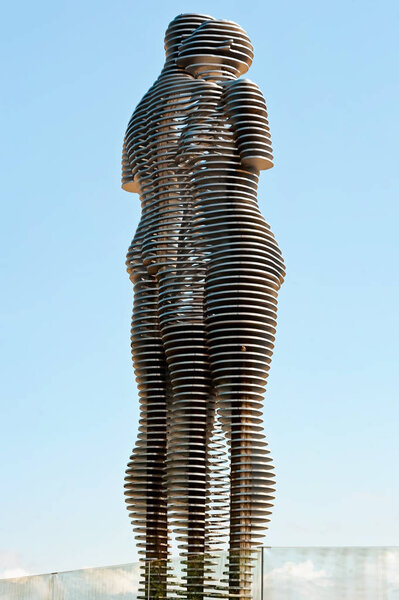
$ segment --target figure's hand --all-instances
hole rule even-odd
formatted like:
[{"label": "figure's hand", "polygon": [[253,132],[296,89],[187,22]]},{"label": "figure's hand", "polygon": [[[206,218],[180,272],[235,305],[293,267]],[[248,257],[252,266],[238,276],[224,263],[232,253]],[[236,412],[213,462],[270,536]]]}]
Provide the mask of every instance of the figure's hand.
[{"label": "figure's hand", "polygon": [[137,178],[133,173],[131,162],[129,158],[128,153],[126,147],[126,138],[123,145],[122,160],[122,181],[121,185],[122,189],[128,192],[140,194],[140,189],[139,184]]},{"label": "figure's hand", "polygon": [[137,178],[128,179],[128,178],[124,179],[122,176],[122,186],[121,184],[122,189],[128,192],[140,194],[140,188],[138,183]]}]

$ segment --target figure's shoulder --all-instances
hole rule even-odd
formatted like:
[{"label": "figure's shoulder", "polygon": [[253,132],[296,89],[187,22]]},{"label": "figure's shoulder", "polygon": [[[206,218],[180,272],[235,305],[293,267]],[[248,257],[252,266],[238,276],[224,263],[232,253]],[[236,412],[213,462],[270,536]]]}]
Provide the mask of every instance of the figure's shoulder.
[{"label": "figure's shoulder", "polygon": [[223,91],[223,84],[220,83],[202,79],[198,78],[193,80],[191,85],[194,94],[199,93],[205,92],[206,93],[220,95]]},{"label": "figure's shoulder", "polygon": [[238,79],[231,81],[223,82],[223,94],[225,99],[233,101],[235,100],[247,103],[252,101],[256,103],[257,102],[263,104],[265,103],[263,95],[258,85],[250,79]]},{"label": "figure's shoulder", "polygon": [[225,81],[222,83],[223,87],[227,90],[232,90],[230,91],[242,89],[243,90],[248,89],[252,89],[259,90],[259,88],[255,82],[248,78],[239,78],[237,79]]}]

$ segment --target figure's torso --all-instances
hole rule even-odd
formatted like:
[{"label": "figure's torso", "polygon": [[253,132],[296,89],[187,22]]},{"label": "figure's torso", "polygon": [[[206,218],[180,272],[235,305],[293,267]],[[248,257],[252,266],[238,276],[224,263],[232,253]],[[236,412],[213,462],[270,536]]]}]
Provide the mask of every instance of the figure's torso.
[{"label": "figure's torso", "polygon": [[[236,134],[226,111],[224,99],[224,85],[197,79],[194,86],[193,108],[186,118],[186,123],[181,135],[178,158],[192,180],[194,200],[194,235],[203,239],[206,261],[213,253],[211,244],[217,240],[218,246],[232,246],[238,243],[244,248],[253,249],[257,247],[260,254],[264,255],[264,262],[279,287],[282,282],[284,274],[284,264],[280,250],[272,232],[259,209],[257,201],[258,173],[251,171],[242,164],[236,141]],[[245,265],[245,251],[242,260]]]},{"label": "figure's torso", "polygon": [[185,239],[187,243],[190,206],[192,200],[191,183],[186,171],[178,164],[176,158],[182,125],[189,110],[192,96],[192,85],[195,80],[190,76],[177,70],[172,70],[161,75],[136,108],[129,123],[126,134],[126,145],[133,172],[139,184],[142,208],[142,220],[138,234],[142,257],[148,269],[154,273],[164,266],[176,263],[179,246]]}]

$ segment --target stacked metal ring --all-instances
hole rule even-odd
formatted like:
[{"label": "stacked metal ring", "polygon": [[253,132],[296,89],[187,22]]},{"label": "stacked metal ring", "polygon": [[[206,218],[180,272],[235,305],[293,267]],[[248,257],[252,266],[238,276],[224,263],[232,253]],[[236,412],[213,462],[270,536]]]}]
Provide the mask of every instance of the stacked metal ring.
[{"label": "stacked metal ring", "polygon": [[144,558],[142,598],[165,598],[168,591],[169,528],[174,534],[184,563],[183,592],[189,597],[199,598],[212,593],[212,551],[219,550],[228,538],[229,556],[225,594],[245,600],[250,598],[254,551],[261,541],[270,516],[274,488],[273,469],[263,430],[262,410],[276,327],[277,294],[285,273],[280,250],[257,205],[258,172],[273,165],[266,108],[262,93],[252,81],[237,79],[250,66],[254,52],[246,34],[236,23],[215,20],[208,16],[191,14],[178,16],[168,28],[165,39],[167,59],[161,75],[136,108],[127,128],[123,149],[122,184],[125,190],[140,192],[142,217],[127,256],[128,270],[134,286],[135,297],[132,324],[132,351],[141,404],[139,436],[126,473],[126,497],[140,551]]}]

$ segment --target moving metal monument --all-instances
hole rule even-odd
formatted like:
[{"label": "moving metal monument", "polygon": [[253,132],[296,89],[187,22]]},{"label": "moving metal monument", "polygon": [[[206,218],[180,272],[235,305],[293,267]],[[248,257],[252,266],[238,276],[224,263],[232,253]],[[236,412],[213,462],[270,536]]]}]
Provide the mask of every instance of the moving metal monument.
[{"label": "moving metal monument", "polygon": [[[273,468],[262,425],[262,407],[276,328],[277,295],[284,276],[284,263],[275,238],[257,206],[258,171],[273,167],[271,145],[265,101],[257,85],[247,79],[238,79],[251,65],[254,50],[245,31],[235,23],[198,14],[183,14],[171,21],[165,36],[166,62],[157,80],[139,103],[128,124],[123,147],[122,188],[140,194],[142,216],[127,256],[128,271],[134,286],[134,305],[131,334],[133,361],[140,395],[141,411],[138,439],[127,468],[126,485],[127,504],[143,561],[142,598],[171,598],[175,592],[186,598],[223,597],[250,598],[253,554],[261,542],[271,513],[274,487]],[[225,584],[215,591],[212,576],[214,552],[228,547]],[[183,580],[176,586],[167,563],[170,557],[170,535],[174,535],[183,564]]]}]

